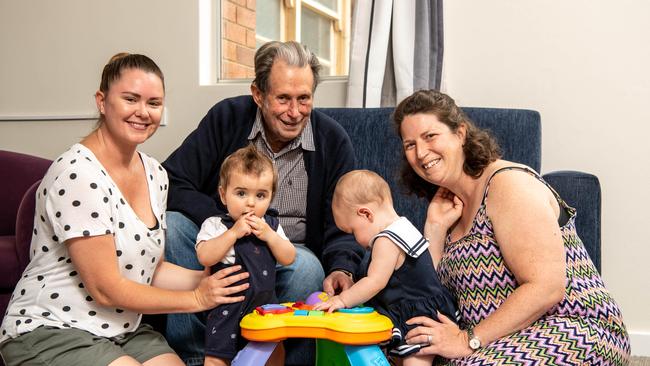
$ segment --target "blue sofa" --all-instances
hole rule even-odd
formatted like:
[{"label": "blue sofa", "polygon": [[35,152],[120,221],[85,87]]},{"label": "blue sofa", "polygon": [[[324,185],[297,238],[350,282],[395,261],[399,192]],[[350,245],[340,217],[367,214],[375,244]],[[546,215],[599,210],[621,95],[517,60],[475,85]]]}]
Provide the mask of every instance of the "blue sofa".
[{"label": "blue sofa", "polygon": [[[349,135],[355,148],[357,167],[372,170],[383,176],[392,188],[396,209],[399,214],[406,216],[419,228],[423,227],[428,202],[413,195],[407,195],[399,183],[399,171],[402,161],[402,148],[400,140],[394,129],[391,116],[393,108],[319,108],[343,126]],[[541,172],[541,121],[539,113],[531,110],[486,108],[462,108],[468,117],[480,127],[490,130],[497,139],[503,151],[503,158],[527,165],[537,171]],[[553,187],[568,204],[577,209],[576,225],[578,233],[585,245],[589,254],[597,269],[601,271],[601,192],[598,178],[591,174],[575,171],[557,171],[542,175],[544,179]]]}]

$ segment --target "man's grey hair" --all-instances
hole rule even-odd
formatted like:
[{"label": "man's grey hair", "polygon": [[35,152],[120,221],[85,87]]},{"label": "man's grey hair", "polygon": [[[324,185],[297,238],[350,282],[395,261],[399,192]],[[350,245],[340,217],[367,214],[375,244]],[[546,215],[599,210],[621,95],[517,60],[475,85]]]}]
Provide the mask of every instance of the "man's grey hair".
[{"label": "man's grey hair", "polygon": [[310,66],[313,76],[314,81],[312,91],[313,92],[320,81],[319,74],[321,67],[320,63],[316,55],[305,46],[297,42],[293,41],[282,42],[278,41],[270,41],[261,46],[255,53],[255,78],[253,82],[262,93],[266,94],[270,88],[269,79],[273,63],[278,59],[284,61],[288,66],[301,67]]}]

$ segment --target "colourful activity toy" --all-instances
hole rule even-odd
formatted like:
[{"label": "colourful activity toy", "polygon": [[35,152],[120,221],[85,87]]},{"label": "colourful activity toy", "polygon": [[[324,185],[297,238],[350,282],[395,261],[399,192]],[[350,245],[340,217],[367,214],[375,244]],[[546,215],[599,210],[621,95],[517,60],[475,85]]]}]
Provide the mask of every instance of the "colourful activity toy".
[{"label": "colourful activity toy", "polygon": [[287,305],[277,305],[273,304],[260,307],[243,318],[240,324],[243,337],[252,341],[275,342],[288,338],[309,338],[328,339],[340,343],[352,345],[362,345],[375,344],[390,338],[392,326],[391,321],[368,307],[352,309],[341,309],[350,311],[340,311],[332,313],[303,309],[297,309]]},{"label": "colourful activity toy", "polygon": [[341,309],[332,313],[312,310],[314,305],[327,299],[327,293],[317,292],[310,295],[305,302],[263,305],[244,317],[240,323],[242,336],[251,341],[232,361],[232,366],[251,366],[264,365],[278,342],[287,338],[317,338],[317,366],[344,365],[356,366],[365,365],[388,366],[388,362],[376,344],[391,338],[392,323],[390,319],[378,313],[371,307],[360,307],[348,309]]}]

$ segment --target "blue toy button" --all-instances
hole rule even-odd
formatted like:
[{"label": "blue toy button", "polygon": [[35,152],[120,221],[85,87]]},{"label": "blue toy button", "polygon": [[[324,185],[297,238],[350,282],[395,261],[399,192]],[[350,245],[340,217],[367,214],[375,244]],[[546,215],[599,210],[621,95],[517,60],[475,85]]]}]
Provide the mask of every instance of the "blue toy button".
[{"label": "blue toy button", "polygon": [[307,310],[294,310],[294,316],[305,316],[309,315],[309,311]]},{"label": "blue toy button", "polygon": [[353,308],[346,308],[338,309],[338,311],[343,313],[358,314],[364,314],[371,313],[375,310],[371,307],[357,307]]}]

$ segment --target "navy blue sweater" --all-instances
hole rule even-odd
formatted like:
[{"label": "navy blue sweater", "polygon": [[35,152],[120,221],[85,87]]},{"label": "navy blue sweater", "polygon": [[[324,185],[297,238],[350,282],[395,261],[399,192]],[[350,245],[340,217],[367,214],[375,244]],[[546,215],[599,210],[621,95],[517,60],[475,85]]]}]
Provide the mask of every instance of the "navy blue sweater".
[{"label": "navy blue sweater", "polygon": [[[251,96],[241,96],[222,100],[210,109],[199,125],[167,159],[163,164],[169,175],[170,185],[167,210],[181,212],[199,226],[208,217],[226,214],[226,209],[218,198],[219,172],[222,163],[227,156],[249,143],[248,138],[256,117],[257,107]],[[334,188],[340,176],[354,168],[354,152],[351,141],[343,128],[335,121],[321,112],[312,110],[311,121],[316,151],[303,151],[304,161],[308,177],[306,232],[306,244],[320,259],[327,274],[335,269],[343,269],[355,273],[364,252],[351,235],[343,233],[335,226],[331,209],[331,205]]]}]

